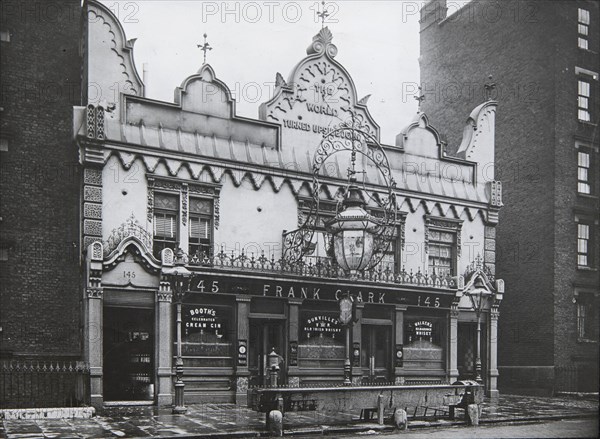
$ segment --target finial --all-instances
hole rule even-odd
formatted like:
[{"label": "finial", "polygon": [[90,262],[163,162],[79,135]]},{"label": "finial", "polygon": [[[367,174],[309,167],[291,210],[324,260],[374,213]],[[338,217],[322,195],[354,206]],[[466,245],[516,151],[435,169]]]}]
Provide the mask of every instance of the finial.
[{"label": "finial", "polygon": [[204,44],[202,45],[198,44],[197,47],[202,49],[199,49],[204,52],[203,66],[205,64],[206,64],[207,51],[212,50],[212,48],[207,41],[207,35],[205,32],[203,36],[204,38]]},{"label": "finial", "polygon": [[422,103],[426,98],[424,94],[422,92],[422,88],[420,85],[418,88],[419,93],[418,96],[414,96],[414,99],[417,100],[418,104],[418,113],[421,113],[421,107]]},{"label": "finial", "polygon": [[317,16],[321,19],[322,23],[322,28],[324,27],[324,23],[327,16],[328,17],[330,15],[327,11],[327,7],[325,5],[325,1],[323,0],[322,3],[323,11],[321,12],[317,12]]},{"label": "finial", "polygon": [[496,83],[493,82],[493,76],[489,74],[488,78],[488,82],[486,82],[484,86],[485,92],[485,97],[486,101],[488,101],[493,100],[491,96],[493,91],[496,87]]}]

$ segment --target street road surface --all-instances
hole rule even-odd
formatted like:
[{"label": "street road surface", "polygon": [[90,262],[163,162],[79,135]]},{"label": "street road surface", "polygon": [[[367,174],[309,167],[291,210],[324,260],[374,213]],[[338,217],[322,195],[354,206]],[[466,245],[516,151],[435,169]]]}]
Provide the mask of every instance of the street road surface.
[{"label": "street road surface", "polygon": [[336,436],[345,438],[362,439],[378,436],[382,439],[394,438],[417,439],[447,438],[451,439],[490,438],[496,439],[523,438],[599,438],[599,428],[598,419],[572,420],[548,421],[549,422],[511,425],[481,425],[477,427],[452,427],[409,430],[405,432],[382,434],[363,434],[348,436]]}]

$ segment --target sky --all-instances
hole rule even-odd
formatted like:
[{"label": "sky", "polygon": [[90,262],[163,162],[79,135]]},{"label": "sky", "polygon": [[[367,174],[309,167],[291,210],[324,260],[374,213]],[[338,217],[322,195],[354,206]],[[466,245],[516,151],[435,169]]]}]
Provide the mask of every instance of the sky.
[{"label": "sky", "polygon": [[[147,97],[173,103],[173,90],[187,77],[197,72],[203,61],[203,53],[196,45],[204,43],[203,34],[207,33],[210,46],[207,57],[218,78],[227,84],[235,96],[237,115],[258,119],[258,106],[271,97],[276,74],[280,72],[286,80],[296,64],[306,56],[306,49],[321,28],[321,22],[315,13],[323,9],[320,1],[174,1],[160,0],[126,1],[100,0],[115,13],[123,25],[128,39],[137,39],[133,55],[141,77],[144,63],[148,65]],[[347,69],[354,80],[359,97],[371,94],[368,106],[372,115],[381,128],[381,143],[394,144],[396,135],[408,124],[418,109],[414,98],[419,81],[419,10],[424,2],[404,1],[373,1],[345,0],[325,2],[329,15],[324,21],[333,34],[338,53],[335,59]]]}]

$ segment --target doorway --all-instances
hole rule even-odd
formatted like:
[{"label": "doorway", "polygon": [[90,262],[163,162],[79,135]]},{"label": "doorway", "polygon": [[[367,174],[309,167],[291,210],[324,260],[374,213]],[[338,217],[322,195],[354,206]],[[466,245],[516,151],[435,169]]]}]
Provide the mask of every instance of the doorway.
[{"label": "doorway", "polygon": [[[472,380],[476,378],[475,365],[477,353],[477,323],[473,322],[458,322],[457,366],[460,380]],[[487,368],[486,364],[487,356],[487,332],[485,322],[481,322],[481,336],[480,357],[482,365],[482,370],[481,374],[484,379]]]},{"label": "doorway", "polygon": [[139,309],[115,307],[104,307],[103,347],[103,372],[104,376],[103,387],[104,400],[109,401],[153,401],[154,394],[154,311],[150,309]]},{"label": "doorway", "polygon": [[280,364],[280,370],[278,376],[278,385],[286,384],[286,371],[287,365],[285,361],[286,356],[285,341],[285,320],[250,319],[249,358],[249,365],[250,377],[249,384],[252,386],[265,386],[269,384],[268,354],[273,350],[283,358],[284,362]]},{"label": "doorway", "polygon": [[392,345],[391,338],[391,326],[387,325],[362,325],[361,332],[361,365],[363,377],[363,382],[374,383],[390,381],[390,350]]}]

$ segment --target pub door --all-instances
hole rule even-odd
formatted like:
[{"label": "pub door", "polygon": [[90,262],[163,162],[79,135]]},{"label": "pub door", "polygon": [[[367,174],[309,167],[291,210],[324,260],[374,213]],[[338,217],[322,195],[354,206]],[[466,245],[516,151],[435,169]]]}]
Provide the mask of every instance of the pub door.
[{"label": "pub door", "polygon": [[385,325],[362,325],[361,332],[361,365],[363,378],[363,382],[373,383],[390,381],[390,350],[392,346],[391,337],[391,326]]},{"label": "pub door", "polygon": [[[268,356],[275,348],[275,352],[285,359],[286,355],[285,342],[285,321],[258,319],[250,319],[249,357],[250,386],[265,386],[269,384],[269,379]],[[284,384],[286,379],[286,364],[282,361],[278,377],[278,384]]]},{"label": "pub door", "polygon": [[103,388],[105,401],[152,401],[154,397],[154,369],[153,365],[154,355],[154,310],[114,307],[104,307],[103,347],[103,369],[104,381]]},{"label": "pub door", "polygon": [[[459,380],[468,379],[470,380],[475,379],[475,366],[477,351],[477,323],[471,322],[459,322],[458,327],[457,366],[459,374]],[[482,364],[482,370],[481,375],[485,381],[486,361],[487,357],[486,353],[487,351],[486,347],[487,333],[484,321],[480,324],[482,328],[481,337],[480,357]]]}]

